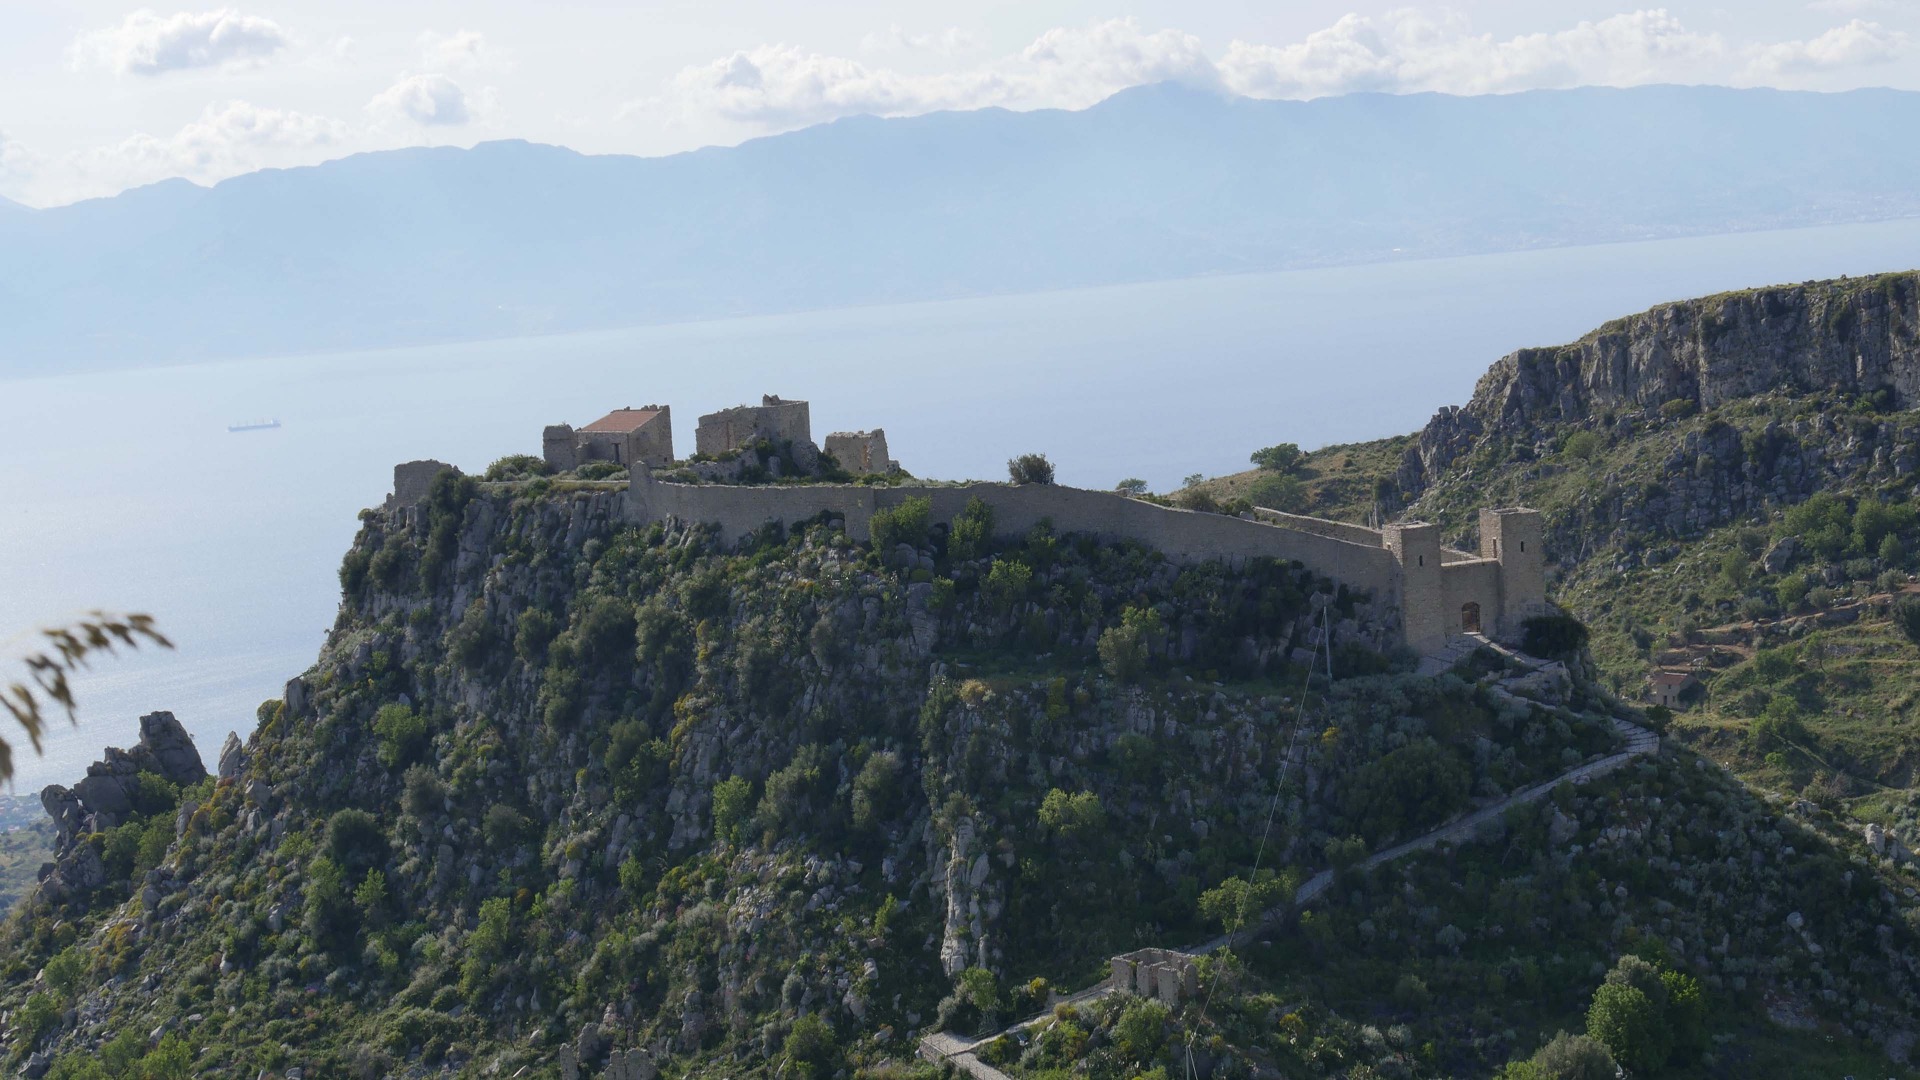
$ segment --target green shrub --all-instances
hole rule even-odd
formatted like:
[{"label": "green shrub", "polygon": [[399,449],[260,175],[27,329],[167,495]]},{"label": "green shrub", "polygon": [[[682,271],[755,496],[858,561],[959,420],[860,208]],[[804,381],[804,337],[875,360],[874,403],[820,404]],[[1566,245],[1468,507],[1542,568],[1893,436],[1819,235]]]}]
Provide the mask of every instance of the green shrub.
[{"label": "green shrub", "polygon": [[889,751],[871,754],[854,779],[851,803],[853,828],[862,831],[869,831],[885,823],[896,813],[902,802],[901,778],[903,767],[898,755]]},{"label": "green shrub", "polygon": [[426,502],[428,526],[428,537],[423,547],[419,568],[419,579],[422,590],[431,590],[438,585],[442,571],[457,553],[459,531],[464,521],[466,508],[478,491],[473,477],[461,475],[449,469],[439,472],[431,482]]},{"label": "green shrub", "polygon": [[525,454],[515,454],[502,457],[490,464],[483,474],[483,479],[492,482],[524,480],[546,475],[552,471],[543,458]]},{"label": "green shrub", "polygon": [[631,467],[617,462],[609,461],[592,461],[580,465],[575,471],[575,475],[582,480],[602,480],[619,478],[628,475]]},{"label": "green shrub", "polygon": [[1249,489],[1248,498],[1252,505],[1285,513],[1298,512],[1306,508],[1308,500],[1305,486],[1297,477],[1285,475],[1263,475],[1255,480]]},{"label": "green shrub", "polygon": [[1133,682],[1147,669],[1152,644],[1163,634],[1162,621],[1156,608],[1130,607],[1123,612],[1121,624],[1103,631],[1096,644],[1096,649],[1104,668],[1110,676],[1123,682]]},{"label": "green shrub", "polygon": [[1552,659],[1569,659],[1585,647],[1589,638],[1589,628],[1572,616],[1564,613],[1528,617],[1522,624],[1522,651],[1533,656]]},{"label": "green shrub", "polygon": [[984,586],[984,591],[998,614],[1004,615],[1010,611],[1014,605],[1026,599],[1033,577],[1032,567],[1017,559],[996,559],[992,562]]},{"label": "green shrub", "polygon": [[529,838],[532,828],[532,822],[512,806],[502,803],[496,803],[489,807],[483,819],[482,833],[490,849],[499,853],[507,853],[519,847]]},{"label": "green shrub", "polygon": [[1145,480],[1137,478],[1126,478],[1119,481],[1115,486],[1116,493],[1132,497],[1137,497],[1148,490],[1148,485]]},{"label": "green shrub", "polygon": [[514,641],[514,649],[517,656],[529,666],[544,663],[549,645],[560,629],[551,613],[538,608],[529,608],[521,613],[516,622]]},{"label": "green shrub", "polygon": [[1669,420],[1682,420],[1694,415],[1700,410],[1698,405],[1692,398],[1674,398],[1663,403],[1660,407],[1659,412],[1662,417]]},{"label": "green shrub", "polygon": [[752,785],[745,777],[733,776],[716,784],[713,789],[712,810],[715,837],[725,842],[738,844],[740,838],[740,830],[750,814],[752,805]]},{"label": "green shrub", "polygon": [[1441,820],[1463,804],[1470,786],[1471,770],[1459,757],[1430,738],[1423,738],[1389,752],[1355,770],[1341,802],[1353,830],[1375,844],[1412,828]]},{"label": "green shrub", "polygon": [[957,561],[969,561],[985,557],[990,553],[994,532],[995,517],[992,507],[977,497],[972,497],[954,520],[948,544],[948,556]]},{"label": "green shrub", "polygon": [[389,768],[403,767],[417,761],[429,741],[429,730],[426,718],[404,705],[393,703],[383,706],[376,714],[372,727],[379,741],[376,754],[381,763]]},{"label": "green shrub", "polygon": [[1609,982],[1601,985],[1595,992],[1587,1016],[1587,1035],[1605,1046],[1617,1061],[1635,1070],[1655,1070],[1664,1065],[1670,1049],[1670,1043],[1659,1014],[1658,1006],[1638,987]]},{"label": "green shrub", "polygon": [[799,747],[790,763],[768,776],[758,812],[760,824],[774,837],[788,835],[812,821],[814,813],[831,789],[831,763],[824,748],[815,743]]},{"label": "green shrub", "polygon": [[1281,473],[1290,473],[1299,467],[1304,456],[1296,443],[1282,443],[1254,451],[1250,457],[1251,462],[1261,469]]},{"label": "green shrub", "polygon": [[1916,645],[1920,645],[1920,597],[1909,595],[1896,600],[1892,606],[1891,612],[1894,623],[1908,640]]},{"label": "green shrub", "polygon": [[839,1054],[832,1029],[816,1012],[797,1019],[783,1043],[782,1052],[786,1073],[800,1080],[819,1080],[834,1074]]},{"label": "green shrub", "polygon": [[327,856],[340,865],[357,869],[375,865],[385,860],[388,850],[386,836],[378,822],[370,813],[356,808],[347,808],[336,812],[329,819],[324,832],[323,847]]},{"label": "green shrub", "polygon": [[[1523,1075],[1540,1080],[1614,1080],[1617,1066],[1606,1046],[1584,1035],[1573,1035],[1561,1030],[1527,1062],[1535,1071]],[[1517,1079],[1521,1074],[1509,1072],[1509,1077]]]},{"label": "green shrub", "polygon": [[1156,999],[1134,999],[1128,1001],[1113,1026],[1114,1046],[1127,1061],[1142,1065],[1155,1060],[1165,1044],[1171,1013],[1166,1004]]},{"label": "green shrub", "polygon": [[1592,458],[1603,445],[1600,436],[1595,432],[1587,430],[1579,430],[1569,434],[1563,442],[1561,448],[1563,455],[1578,460],[1587,460]]},{"label": "green shrub", "polygon": [[1008,467],[1011,482],[1018,485],[1033,484],[1054,484],[1055,468],[1044,454],[1029,453],[1021,455],[1009,460]]},{"label": "green shrub", "polygon": [[1055,835],[1071,839],[1099,832],[1105,821],[1105,810],[1097,794],[1088,790],[1070,794],[1055,787],[1046,794],[1038,811],[1038,821],[1043,828]]},{"label": "green shrub", "polygon": [[1854,536],[1854,515],[1850,513],[1845,498],[1822,490],[1785,512],[1783,525],[1785,534],[1794,536],[1806,547],[1822,558],[1832,560],[1840,558],[1852,544]]},{"label": "green shrub", "polygon": [[871,542],[875,550],[885,552],[903,543],[917,549],[926,546],[928,541],[931,512],[931,498],[916,496],[905,498],[898,507],[877,509],[871,518],[870,529]]}]

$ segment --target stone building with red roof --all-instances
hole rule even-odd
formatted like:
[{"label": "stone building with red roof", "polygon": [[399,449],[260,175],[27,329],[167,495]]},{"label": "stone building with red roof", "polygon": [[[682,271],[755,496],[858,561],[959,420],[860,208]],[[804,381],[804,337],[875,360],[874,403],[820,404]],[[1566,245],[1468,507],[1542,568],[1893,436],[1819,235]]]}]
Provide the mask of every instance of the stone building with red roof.
[{"label": "stone building with red roof", "polygon": [[590,461],[607,461],[622,465],[640,462],[654,468],[664,467],[675,461],[672,442],[670,406],[651,404],[641,408],[620,408],[579,429],[563,424],[546,426],[543,435],[543,456],[547,464],[556,471],[570,470]]}]

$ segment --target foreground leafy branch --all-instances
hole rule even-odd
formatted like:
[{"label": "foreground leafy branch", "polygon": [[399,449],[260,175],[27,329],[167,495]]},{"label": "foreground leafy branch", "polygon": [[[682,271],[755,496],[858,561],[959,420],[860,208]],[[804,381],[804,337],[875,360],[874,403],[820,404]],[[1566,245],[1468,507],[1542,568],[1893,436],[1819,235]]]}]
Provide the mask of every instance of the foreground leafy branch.
[{"label": "foreground leafy branch", "polygon": [[[144,643],[171,649],[173,644],[155,628],[152,616],[142,613],[115,615],[96,611],[68,625],[38,631],[45,644],[41,650],[22,657],[30,681],[9,683],[0,693],[0,703],[25,730],[36,754],[41,753],[47,711],[56,705],[65,710],[69,722],[77,722],[75,698],[69,676],[89,666],[89,657],[117,654],[120,648],[137,649]],[[0,737],[0,781],[10,780],[14,774],[12,746]]]}]

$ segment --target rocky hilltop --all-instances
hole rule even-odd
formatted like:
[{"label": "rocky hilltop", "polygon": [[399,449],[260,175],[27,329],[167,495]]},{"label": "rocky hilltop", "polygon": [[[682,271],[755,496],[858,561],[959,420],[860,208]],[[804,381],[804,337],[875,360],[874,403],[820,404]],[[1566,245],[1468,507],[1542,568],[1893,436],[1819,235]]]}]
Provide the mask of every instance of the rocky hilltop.
[{"label": "rocky hilltop", "polygon": [[1528,445],[1563,434],[1567,425],[1609,425],[1628,413],[1656,409],[1678,416],[1766,393],[1886,394],[1890,405],[1903,410],[1920,404],[1920,275],[1909,273],[1771,287],[1667,304],[1607,324],[1568,345],[1519,350],[1497,361],[1478,383],[1468,405],[1440,411],[1408,449],[1397,479],[1403,498],[1412,499],[1483,440]]},{"label": "rocky hilltop", "polygon": [[[484,483],[441,471],[420,502],[369,510],[340,570],[341,611],[320,654],[208,776],[168,714],[145,717],[141,743],[45,797],[61,833],[54,869],[0,930],[0,1016],[10,1066],[47,1078],[459,1076],[937,1080],[921,1040],[1043,1018],[1021,1036],[946,1042],[1018,1080],[1292,1076],[1433,1078],[1592,1075],[1774,1077],[1901,1073],[1920,1029],[1920,804],[1839,784],[1869,747],[1828,737],[1818,715],[1903,715],[1920,693],[1870,695],[1913,661],[1865,593],[1847,606],[1868,636],[1836,642],[1771,628],[1729,652],[1724,719],[1622,755],[1622,715],[1649,724],[1591,676],[1596,656],[1612,679],[1713,618],[1824,627],[1842,589],[1911,580],[1920,417],[1905,406],[1913,283],[1815,286],[1793,320],[1744,293],[1740,309],[1778,320],[1771,379],[1737,397],[1738,350],[1685,341],[1719,297],[1498,368],[1469,406],[1436,420],[1461,446],[1420,473],[1413,510],[1459,532],[1480,505],[1524,502],[1548,512],[1556,596],[1587,622],[1551,616],[1529,631],[1528,657],[1463,647],[1446,662],[1380,651],[1382,602],[1282,561],[1175,562],[1146,547],[1035,527],[1010,537],[981,499],[938,523],[921,497],[875,511],[865,542],[827,516],[735,537],[676,518],[635,525],[619,492],[578,474]],[[1849,303],[1870,307],[1885,302],[1855,377],[1803,391],[1776,380],[1825,378]],[[1383,467],[1333,491],[1389,493],[1404,441],[1275,461],[1311,474],[1333,459]],[[1153,957],[1152,995],[1064,996],[1125,968],[1119,956]],[[1175,954],[1264,909],[1277,916],[1202,960]],[[1764,797],[1715,764],[1727,759],[1795,780]],[[1907,748],[1880,730],[1878,784],[1893,784]]]}]

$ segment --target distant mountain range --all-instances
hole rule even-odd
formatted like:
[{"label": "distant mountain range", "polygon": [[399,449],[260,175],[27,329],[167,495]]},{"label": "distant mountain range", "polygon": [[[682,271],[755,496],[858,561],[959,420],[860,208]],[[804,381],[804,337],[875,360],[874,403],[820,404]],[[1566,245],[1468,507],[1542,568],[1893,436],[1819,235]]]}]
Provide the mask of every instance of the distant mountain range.
[{"label": "distant mountain range", "polygon": [[1084,111],[942,113],[906,119],[854,118],[753,142],[659,158],[596,156],[521,141],[369,153],[312,167],[251,173],[208,188],[174,180],[62,208],[27,212],[0,205],[0,374],[503,336],[777,311],[1920,215],[1920,142],[1920,94],[1880,90],[1825,94],[1701,87],[1593,88],[1481,97],[1358,95],[1295,103],[1224,98],[1167,85],[1128,90]]}]

